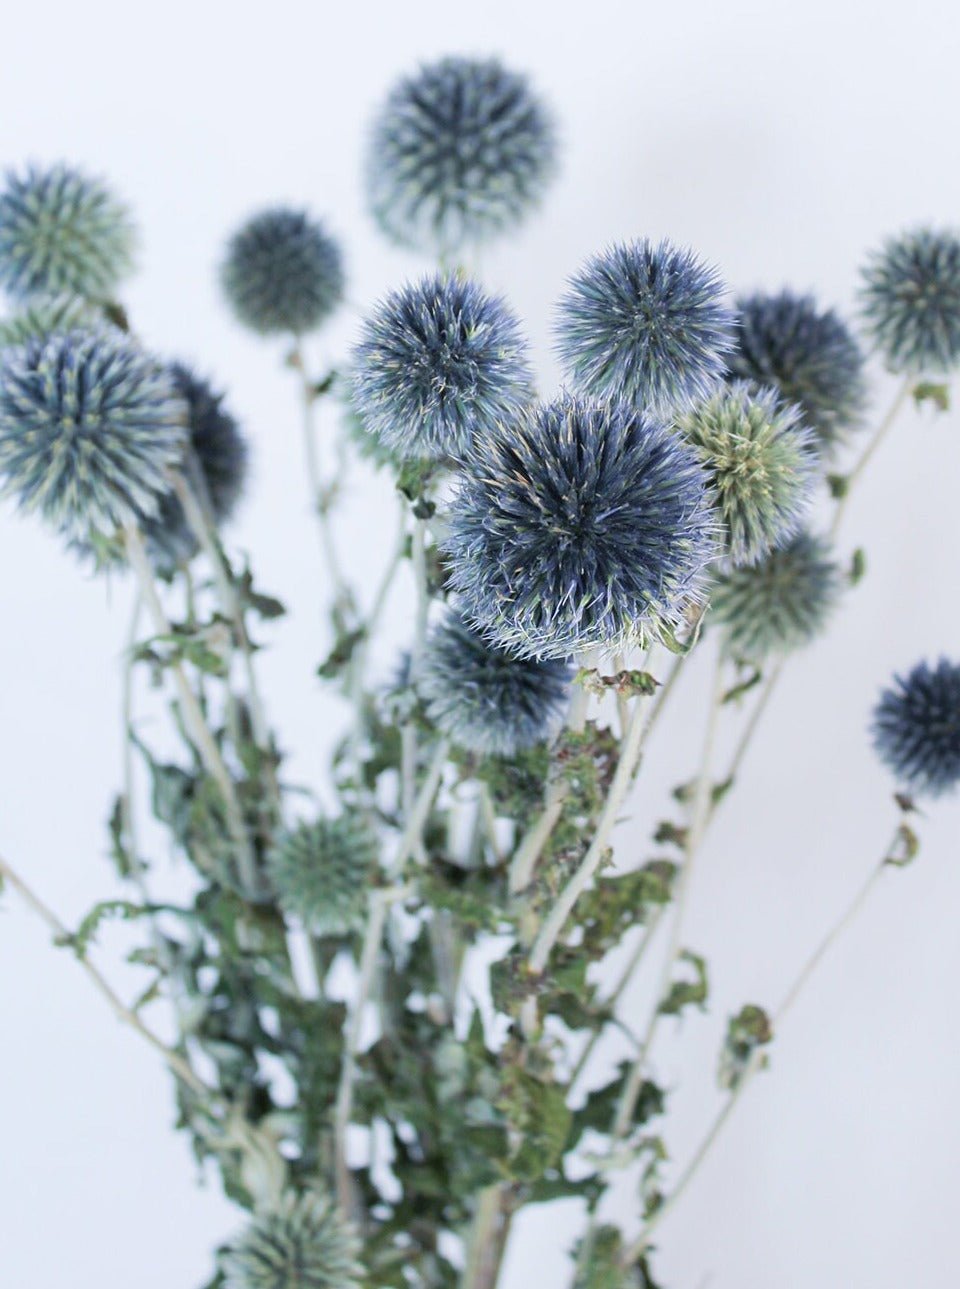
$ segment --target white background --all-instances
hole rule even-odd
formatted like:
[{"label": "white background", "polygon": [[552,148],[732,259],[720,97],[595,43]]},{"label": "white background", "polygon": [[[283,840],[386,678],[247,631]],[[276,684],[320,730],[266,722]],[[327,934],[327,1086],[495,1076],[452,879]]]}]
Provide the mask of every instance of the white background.
[{"label": "white background", "polygon": [[[142,270],[126,295],[136,326],[158,350],[192,359],[225,386],[254,443],[255,477],[232,542],[255,551],[260,580],[293,607],[265,663],[266,689],[298,779],[318,781],[331,710],[313,682],[322,587],[306,506],[293,391],[280,346],[254,341],[227,318],[213,273],[224,237],[253,207],[283,199],[310,204],[346,241],[351,301],[315,352],[342,353],[365,303],[422,265],[384,246],[364,212],[359,177],[367,120],[393,78],[423,58],[446,52],[496,53],[530,73],[555,106],[563,131],[563,172],[540,217],[517,239],[484,255],[483,273],[526,317],[547,390],[558,378],[549,347],[550,304],[581,259],[612,239],[642,235],[686,241],[719,265],[734,289],[794,285],[848,310],[864,250],[907,223],[958,219],[956,9],[950,2],[652,3],[314,4],[52,3],[10,7],[0,30],[0,163],[66,158],[106,175],[134,206],[143,231]],[[669,1289],[888,1289],[905,1284],[940,1289],[960,1281],[955,1208],[960,1180],[957,831],[960,809],[955,801],[930,808],[920,863],[892,875],[788,1019],[769,1073],[756,1082],[684,1203],[664,1225],[657,1269]],[[905,415],[851,508],[847,539],[869,547],[869,575],[823,642],[792,664],[737,797],[723,813],[702,860],[686,940],[709,955],[715,988],[708,1017],[691,1016],[661,1049],[657,1073],[678,1091],[669,1136],[678,1163],[688,1156],[718,1104],[711,1073],[726,1014],[748,999],[774,1004],[805,954],[877,857],[895,820],[887,777],[875,764],[863,730],[879,684],[923,655],[960,654],[959,418]],[[149,1051],[113,1020],[77,969],[10,895],[0,917],[0,1279],[23,1289],[194,1289],[210,1272],[210,1250],[238,1221],[213,1184],[198,1190],[185,1142],[173,1135],[170,1084]],[[117,664],[129,609],[129,586],[86,579],[49,536],[5,506],[0,511],[0,848],[71,921],[111,888],[103,823],[120,774]],[[704,707],[702,667],[675,708],[620,854],[628,861],[649,853],[646,838],[670,784],[689,774]],[[577,1206],[566,1204],[522,1220],[508,1257],[505,1288],[562,1284],[562,1251],[574,1234]],[[346,549],[368,586],[388,543],[382,489],[353,474]],[[111,967],[125,940],[108,929],[100,957]],[[635,1224],[635,1199],[622,1193],[618,1211]],[[399,601],[389,627],[397,641],[406,627]],[[876,408],[890,395],[878,373]]]}]

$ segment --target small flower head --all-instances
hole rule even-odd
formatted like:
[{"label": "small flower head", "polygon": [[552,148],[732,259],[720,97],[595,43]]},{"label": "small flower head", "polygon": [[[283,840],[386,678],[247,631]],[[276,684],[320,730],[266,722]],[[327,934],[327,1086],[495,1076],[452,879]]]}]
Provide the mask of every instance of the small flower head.
[{"label": "small flower head", "polygon": [[785,403],[797,405],[818,440],[821,454],[828,455],[859,422],[866,402],[862,355],[856,339],[834,310],[819,310],[814,299],[785,289],[777,294],[756,293],[735,302],[739,324],[733,350],[726,359],[732,377],[775,388]]},{"label": "small flower head", "polygon": [[353,400],[366,427],[391,451],[403,457],[463,457],[475,436],[502,421],[512,421],[531,397],[532,377],[519,324],[502,300],[487,295],[471,281],[455,276],[432,276],[389,295],[368,318],[353,356]]},{"label": "small flower head", "polygon": [[960,237],[951,232],[923,228],[890,238],[879,251],[874,253],[863,270],[862,305],[867,328],[891,370],[903,374],[948,373],[960,366]]},{"label": "small flower head", "polygon": [[810,642],[819,634],[839,597],[842,577],[826,543],[803,531],[757,563],[723,570],[716,574],[710,591],[711,619],[723,628],[723,647],[730,656],[758,664],[770,655],[785,654]]},{"label": "small flower head", "polygon": [[[187,406],[187,454],[181,470],[218,529],[231,517],[243,491],[248,465],[247,445],[234,418],[222,407],[222,397],[185,365],[176,363],[168,368],[174,387]],[[198,550],[198,540],[175,493],[169,490],[161,499],[157,514],[143,523],[148,552],[156,569],[168,576],[181,564],[192,558]]]},{"label": "small flower head", "polygon": [[899,783],[917,794],[937,796],[954,789],[960,781],[960,666],[942,657],[934,667],[920,661],[906,676],[896,676],[891,686],[884,690],[874,712],[873,723],[874,745],[883,762],[893,771]]},{"label": "small flower head", "polygon": [[723,301],[724,287],[716,271],[689,251],[664,241],[656,245],[646,240],[614,246],[592,258],[572,279],[560,303],[556,331],[559,356],[575,388],[583,394],[622,399],[657,416],[665,416],[710,393],[724,373],[726,355],[733,341],[733,315]]},{"label": "small flower head", "polygon": [[260,334],[284,333],[303,334],[318,328],[341,301],[344,288],[344,274],[340,247],[322,225],[300,210],[272,208],[253,216],[232,235],[221,270],[221,285],[239,322]]},{"label": "small flower head", "polygon": [[128,210],[102,182],[66,165],[58,164],[48,168],[31,167],[21,174],[8,173],[0,198],[0,283],[12,297],[22,299],[38,295],[74,295],[93,300],[107,300],[132,269],[135,232]]},{"label": "small flower head", "polygon": [[817,465],[813,436],[801,421],[798,408],[781,404],[773,389],[752,390],[748,383],[741,382],[723,388],[679,417],[676,426],[697,453],[710,479],[724,530],[723,548],[734,564],[754,562],[772,548],[783,543],[796,529],[809,500]]},{"label": "small flower head", "polygon": [[446,546],[450,559],[452,588],[459,593],[464,616],[490,640],[520,656],[566,658],[585,648],[611,646],[681,617],[686,602],[697,593],[701,572],[714,553],[714,522],[708,502],[706,477],[693,450],[675,434],[626,404],[602,404],[566,396],[532,409],[517,423],[478,443],[452,504]]},{"label": "small flower head", "polygon": [[343,815],[333,820],[320,819],[312,823],[302,823],[282,836],[273,848],[267,862],[269,877],[283,911],[300,919],[315,935],[346,935],[362,926],[378,854],[377,837],[360,816]]},{"label": "small flower head", "polygon": [[0,368],[0,472],[6,493],[16,495],[24,509],[39,510],[49,523],[74,535],[90,530],[108,534],[128,521],[138,522],[156,513],[160,498],[168,489],[167,471],[178,464],[182,453],[187,411],[169,372],[117,331],[74,331],[6,350]]},{"label": "small flower head", "polygon": [[255,1216],[243,1233],[220,1257],[225,1289],[361,1289],[366,1274],[360,1262],[361,1245],[358,1235],[326,1195],[314,1190],[297,1195],[292,1193],[285,1194],[273,1208]]},{"label": "small flower head", "polygon": [[446,57],[401,80],[389,95],[374,123],[367,169],[368,198],[371,210],[383,230],[398,243],[427,251],[453,252],[466,243],[483,241],[516,224],[538,203],[555,167],[555,135],[551,117],[524,77],[506,69],[496,60]]},{"label": "small flower head", "polygon": [[461,748],[479,755],[512,756],[545,739],[553,730],[568,698],[573,669],[563,660],[520,659],[487,642],[456,614],[451,613],[432,630],[417,672],[417,688],[426,705],[427,716],[439,730]]},{"label": "small flower head", "polygon": [[54,333],[94,329],[105,326],[102,311],[86,300],[70,296],[50,297],[39,296],[30,299],[23,307],[8,317],[0,320],[0,348],[6,348],[38,340],[45,340]]}]

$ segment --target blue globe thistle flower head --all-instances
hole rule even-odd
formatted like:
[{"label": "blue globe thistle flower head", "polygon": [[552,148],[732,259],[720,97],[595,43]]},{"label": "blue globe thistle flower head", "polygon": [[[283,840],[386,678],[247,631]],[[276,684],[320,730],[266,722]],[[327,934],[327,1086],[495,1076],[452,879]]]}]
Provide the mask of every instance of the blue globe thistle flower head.
[{"label": "blue globe thistle flower head", "polygon": [[[243,492],[248,466],[247,444],[234,417],[224,409],[222,396],[185,364],[173,363],[168,370],[177,394],[183,399],[187,410],[187,437],[181,469],[201,503],[205,505],[215,527],[219,528],[231,518]],[[200,545],[175,493],[169,490],[161,498],[156,515],[143,521],[143,530],[148,552],[155,568],[163,576],[171,576],[178,567],[193,558]]]},{"label": "blue globe thistle flower head", "polygon": [[344,289],[344,271],[340,247],[323,226],[301,210],[278,207],[259,212],[240,227],[230,239],[221,269],[221,285],[238,321],[259,334],[291,333],[298,336],[312,331],[324,322],[342,300]]},{"label": "blue globe thistle flower head", "polygon": [[922,228],[888,239],[881,249],[873,254],[862,272],[861,300],[866,328],[892,371],[903,374],[948,373],[960,366],[960,238],[952,232]]},{"label": "blue globe thistle flower head", "polygon": [[724,300],[725,288],[716,270],[689,251],[662,240],[658,245],[645,240],[612,246],[591,259],[569,282],[568,290],[559,303],[556,330],[558,352],[567,375],[578,392],[589,396],[621,399],[662,418],[709,394],[725,373],[725,357],[733,343],[734,317]]},{"label": "blue globe thistle flower head", "polygon": [[920,661],[906,676],[896,676],[891,686],[884,690],[874,712],[872,730],[875,748],[882,760],[894,773],[899,783],[918,795],[939,796],[955,789],[960,780],[960,665],[941,658],[935,666]]},{"label": "blue globe thistle flower head", "polygon": [[417,689],[424,702],[428,719],[460,748],[484,756],[509,757],[544,740],[554,731],[567,704],[573,669],[565,660],[519,658],[489,643],[452,611],[432,629],[417,670]]},{"label": "blue globe thistle flower head", "polygon": [[33,166],[20,174],[8,172],[4,189],[0,193],[0,283],[12,297],[23,299],[37,295],[74,295],[98,301],[108,300],[118,285],[132,270],[135,239],[134,227],[128,210],[101,181],[63,163],[47,168]]},{"label": "blue globe thistle flower head", "polygon": [[773,389],[755,389],[745,381],[718,390],[715,394],[679,416],[675,426],[696,451],[710,479],[724,533],[723,550],[734,564],[754,562],[796,532],[810,500],[818,468],[815,440],[796,407],[782,404]]},{"label": "blue globe thistle flower head", "polygon": [[344,936],[362,927],[367,911],[369,893],[373,884],[378,853],[378,842],[375,832],[361,816],[347,814],[331,820],[323,818],[297,826],[280,836],[267,857],[268,876],[281,907],[285,912],[300,919],[312,934]]},{"label": "blue globe thistle flower head", "polygon": [[556,140],[552,117],[524,77],[505,68],[498,60],[446,57],[421,68],[395,85],[374,122],[367,165],[367,190],[371,211],[384,232],[401,245],[430,252],[451,253],[468,243],[480,243],[517,224],[537,205],[555,169]]},{"label": "blue globe thistle flower head", "polygon": [[866,397],[863,355],[854,335],[834,310],[820,310],[813,297],[784,290],[778,293],[757,293],[737,299],[735,307],[738,320],[734,347],[726,359],[731,378],[741,379],[776,389],[785,403],[797,405],[816,436],[822,456],[829,456],[862,421]]},{"label": "blue globe thistle flower head", "polygon": [[0,368],[0,472],[5,493],[15,495],[24,509],[38,512],[58,529],[75,536],[91,531],[109,534],[128,522],[140,522],[156,513],[162,495],[169,490],[168,471],[181,461],[188,412],[169,372],[117,330],[61,333],[5,351]]},{"label": "blue globe thistle flower head", "polygon": [[499,423],[512,421],[532,398],[532,374],[520,325],[503,301],[484,292],[473,282],[459,276],[430,276],[393,293],[378,305],[366,321],[352,360],[353,401],[366,428],[377,436],[385,448],[403,458],[461,458],[475,437]]},{"label": "blue globe thistle flower head", "polygon": [[701,573],[715,553],[715,522],[709,502],[707,479],[695,453],[677,434],[624,403],[605,404],[563,395],[553,402],[532,408],[521,420],[477,443],[451,504],[444,546],[449,558],[451,588],[459,594],[463,615],[492,642],[522,657],[567,658],[586,648],[615,646],[681,620],[685,606],[698,594]]},{"label": "blue globe thistle flower head", "polygon": [[804,530],[754,564],[729,567],[715,573],[710,590],[710,620],[722,627],[722,647],[730,657],[758,664],[770,656],[786,654],[811,642],[821,633],[840,596],[843,577],[827,543]]},{"label": "blue globe thistle flower head", "polygon": [[342,1215],[328,1196],[316,1189],[301,1194],[287,1193],[272,1207],[256,1215],[241,1236],[229,1245],[219,1259],[225,1289],[361,1289],[366,1273],[360,1262],[361,1244],[355,1229]]},{"label": "blue globe thistle flower head", "polygon": [[105,328],[106,324],[102,311],[88,301],[77,297],[63,296],[38,296],[32,298],[8,318],[0,319],[0,348],[22,345],[35,340],[43,340],[56,332]]}]

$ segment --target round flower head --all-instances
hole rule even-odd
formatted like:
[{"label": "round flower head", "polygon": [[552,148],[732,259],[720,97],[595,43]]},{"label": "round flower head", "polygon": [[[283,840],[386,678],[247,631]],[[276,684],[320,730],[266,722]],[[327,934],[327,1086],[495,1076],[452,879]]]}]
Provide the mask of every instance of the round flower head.
[{"label": "round flower head", "polygon": [[592,258],[572,279],[559,304],[556,329],[560,359],[577,390],[584,394],[622,399],[662,417],[708,394],[725,372],[725,355],[732,345],[733,315],[723,302],[724,286],[715,270],[688,251],[663,241],[657,245],[646,240],[614,246]]},{"label": "round flower head", "polygon": [[839,596],[842,577],[826,543],[804,531],[757,563],[724,570],[716,575],[710,593],[710,619],[723,627],[724,649],[729,655],[752,662],[762,662],[768,655],[787,653],[810,642],[822,629]]},{"label": "round flower head", "polygon": [[678,418],[677,427],[698,454],[711,481],[718,511],[724,526],[723,548],[735,564],[753,562],[788,538],[796,530],[811,493],[817,465],[813,435],[801,422],[798,408],[779,403],[775,390],[767,389],[754,390],[745,382],[725,387]]},{"label": "round flower head", "polygon": [[960,366],[960,238],[951,232],[920,229],[890,239],[873,255],[863,271],[862,303],[867,328],[892,371],[906,374],[947,373]]},{"label": "round flower head", "polygon": [[450,584],[460,595],[464,614],[488,639],[522,656],[565,658],[587,647],[615,645],[666,622],[679,622],[685,602],[697,591],[701,571],[714,553],[714,523],[708,502],[706,477],[693,450],[672,432],[625,404],[599,404],[566,396],[530,410],[519,422],[479,443],[452,503],[445,545],[450,557]]},{"label": "round flower head", "polygon": [[39,510],[50,523],[75,535],[90,529],[108,533],[130,521],[138,522],[156,512],[160,497],[168,488],[167,470],[180,462],[187,411],[169,373],[117,331],[88,332],[74,331],[6,350],[0,368],[0,471],[6,492],[16,495],[24,509]]},{"label": "round flower head", "polygon": [[876,751],[902,785],[919,794],[937,796],[955,788],[960,780],[960,666],[943,658],[933,667],[922,661],[904,677],[896,676],[892,685],[884,691],[874,712],[873,734]]},{"label": "round flower head", "polygon": [[283,910],[299,919],[316,935],[345,935],[363,925],[378,853],[377,837],[360,816],[344,815],[332,820],[320,819],[312,823],[302,823],[282,836],[269,854],[267,864],[269,878]]},{"label": "round flower head", "polygon": [[133,266],[134,228],[127,209],[102,182],[66,165],[58,164],[48,168],[31,167],[23,174],[8,173],[0,198],[0,284],[14,297],[67,294],[106,301]]},{"label": "round flower head", "polygon": [[[175,388],[187,406],[187,453],[182,469],[200,502],[205,505],[214,524],[218,528],[230,518],[242,493],[248,464],[247,445],[234,418],[222,408],[222,397],[187,367],[181,364],[172,364],[168,370]],[[167,576],[198,552],[198,540],[175,493],[169,490],[160,500],[158,513],[143,524],[148,551],[157,570]]]},{"label": "round flower head", "polygon": [[427,715],[437,728],[462,749],[479,754],[508,757],[545,739],[552,731],[568,700],[572,669],[565,661],[518,658],[487,642],[452,612],[432,630],[417,671],[417,689],[425,702]]},{"label": "round flower head", "polygon": [[360,1262],[360,1241],[352,1226],[345,1220],[328,1197],[316,1190],[299,1195],[286,1193],[273,1208],[257,1215],[242,1234],[220,1257],[224,1289],[361,1289],[366,1274]]},{"label": "round flower head", "polygon": [[852,333],[833,310],[819,311],[813,298],[785,290],[777,294],[758,293],[738,300],[735,304],[739,322],[733,350],[726,359],[732,377],[776,389],[785,403],[799,406],[805,422],[815,432],[822,454],[828,455],[860,421],[865,401],[862,353]]},{"label": "round flower head", "polygon": [[404,457],[462,457],[476,434],[502,421],[511,421],[531,398],[532,376],[519,323],[502,301],[481,291],[473,282],[456,276],[432,276],[389,295],[368,318],[353,356],[353,400],[364,424],[388,449]]},{"label": "round flower head", "polygon": [[15,313],[0,321],[0,348],[24,344],[34,340],[43,340],[54,333],[83,329],[89,330],[105,326],[102,312],[87,301],[74,297],[63,296],[59,297],[35,297]]},{"label": "round flower head", "polygon": [[301,211],[275,207],[250,218],[231,238],[221,270],[221,285],[239,322],[259,333],[307,333],[318,327],[341,301],[344,288],[344,275],[340,248],[320,224]]},{"label": "round flower head", "polygon": [[554,170],[555,136],[551,118],[525,78],[504,68],[498,61],[448,57],[424,66],[395,86],[374,122],[367,168],[368,196],[372,212],[386,234],[405,246],[431,251],[451,252],[468,242],[480,242],[519,222],[539,200]]}]

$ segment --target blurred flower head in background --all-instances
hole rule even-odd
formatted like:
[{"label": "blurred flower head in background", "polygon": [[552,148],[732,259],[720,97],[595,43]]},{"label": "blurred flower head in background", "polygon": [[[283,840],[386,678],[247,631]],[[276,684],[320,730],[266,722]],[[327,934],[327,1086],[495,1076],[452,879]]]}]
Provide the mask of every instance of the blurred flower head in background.
[{"label": "blurred flower head in background", "polygon": [[869,259],[863,271],[861,298],[866,328],[892,372],[914,375],[951,373],[960,363],[960,239],[953,232],[923,228],[890,238]]},{"label": "blurred flower head in background", "polygon": [[875,749],[901,785],[918,794],[939,796],[955,788],[960,780],[960,666],[942,657],[933,667],[923,660],[904,676],[896,676],[890,686],[884,690],[874,712],[872,727]]}]

